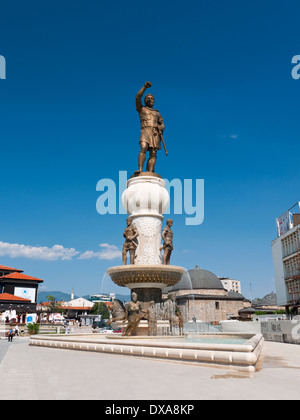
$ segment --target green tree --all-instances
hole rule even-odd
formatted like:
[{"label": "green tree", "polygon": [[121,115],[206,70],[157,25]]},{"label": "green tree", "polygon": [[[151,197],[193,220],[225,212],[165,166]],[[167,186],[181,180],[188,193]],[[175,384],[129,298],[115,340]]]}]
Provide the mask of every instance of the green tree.
[{"label": "green tree", "polygon": [[29,323],[27,326],[28,332],[30,335],[34,335],[39,333],[39,326],[40,328],[39,324],[35,323]]},{"label": "green tree", "polygon": [[103,302],[98,302],[94,304],[95,305],[91,308],[91,312],[89,313],[94,314],[101,315],[101,319],[108,319],[110,318],[110,314],[106,304]]},{"label": "green tree", "polygon": [[52,296],[50,295],[46,297],[48,301],[48,305],[47,305],[50,311],[50,312],[55,313],[64,313],[65,311],[65,309],[61,306],[59,302],[57,302],[55,298]]}]

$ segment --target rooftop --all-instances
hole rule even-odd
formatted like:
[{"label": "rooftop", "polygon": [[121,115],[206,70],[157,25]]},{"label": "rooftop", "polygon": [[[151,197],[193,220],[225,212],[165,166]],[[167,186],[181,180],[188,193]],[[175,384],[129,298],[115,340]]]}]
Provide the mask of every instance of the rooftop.
[{"label": "rooftop", "polygon": [[8,274],[4,276],[0,277],[0,282],[2,279],[6,279],[21,280],[32,281],[40,283],[44,282],[42,281],[44,280],[40,279],[23,274],[19,272],[15,272]]},{"label": "rooftop", "polygon": [[4,293],[0,294],[0,301],[10,301],[27,302],[32,302],[30,301],[32,300],[23,298],[7,293]]},{"label": "rooftop", "polygon": [[188,275],[183,275],[182,279],[173,287],[172,291],[181,290],[185,290],[206,289],[216,289],[225,290],[219,278],[213,273],[207,270],[203,269],[196,265],[195,268],[188,271]]},{"label": "rooftop", "polygon": [[300,225],[300,201],[299,201],[279,217],[276,219],[277,231],[277,237],[279,237],[283,235],[289,231],[290,230],[299,225]]},{"label": "rooftop", "polygon": [[22,270],[21,270],[14,268],[2,265],[0,265],[0,271],[9,271],[22,273],[24,271]]}]

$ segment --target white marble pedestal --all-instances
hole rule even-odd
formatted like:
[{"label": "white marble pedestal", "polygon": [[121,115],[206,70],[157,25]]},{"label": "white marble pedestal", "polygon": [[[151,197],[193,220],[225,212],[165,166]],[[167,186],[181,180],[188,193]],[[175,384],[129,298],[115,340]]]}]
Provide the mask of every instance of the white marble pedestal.
[{"label": "white marble pedestal", "polygon": [[165,188],[165,183],[159,176],[144,175],[131,178],[127,183],[127,187],[122,196],[122,202],[124,207],[130,216],[139,233],[138,242],[138,246],[136,250],[136,254],[135,265],[162,265],[160,251],[163,214],[169,207],[169,196],[168,192]]}]

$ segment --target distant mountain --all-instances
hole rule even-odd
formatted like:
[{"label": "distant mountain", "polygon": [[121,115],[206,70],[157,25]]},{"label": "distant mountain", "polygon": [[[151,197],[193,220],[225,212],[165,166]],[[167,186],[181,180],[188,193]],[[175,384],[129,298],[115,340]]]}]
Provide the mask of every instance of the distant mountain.
[{"label": "distant mountain", "polygon": [[[67,301],[67,302],[71,300],[71,294],[66,293],[59,291],[42,291],[38,293],[37,303],[40,303],[48,301],[47,296],[52,296],[54,297],[56,301],[60,302],[61,301]],[[116,299],[118,299],[124,302],[126,302],[130,301],[130,295],[124,295],[116,294]],[[90,296],[91,295],[87,295],[85,296],[81,296],[84,298],[88,300],[89,300]],[[75,299],[79,297],[74,295]]]},{"label": "distant mountain", "polygon": [[[59,291],[42,291],[38,293],[37,303],[47,302],[49,299],[47,299],[47,296],[52,296],[54,297],[56,301],[60,302],[61,301],[70,301],[71,299],[71,294],[66,293]],[[77,297],[78,296],[74,297],[77,298]]]}]

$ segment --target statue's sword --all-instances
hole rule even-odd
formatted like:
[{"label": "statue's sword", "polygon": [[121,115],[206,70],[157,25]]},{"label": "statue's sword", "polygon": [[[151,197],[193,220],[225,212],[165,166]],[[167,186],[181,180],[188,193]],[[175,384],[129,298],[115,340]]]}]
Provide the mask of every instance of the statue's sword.
[{"label": "statue's sword", "polygon": [[167,157],[168,155],[168,154],[164,140],[163,136],[161,131],[159,131],[159,134],[161,138],[161,140],[163,144],[164,149]]}]

